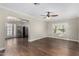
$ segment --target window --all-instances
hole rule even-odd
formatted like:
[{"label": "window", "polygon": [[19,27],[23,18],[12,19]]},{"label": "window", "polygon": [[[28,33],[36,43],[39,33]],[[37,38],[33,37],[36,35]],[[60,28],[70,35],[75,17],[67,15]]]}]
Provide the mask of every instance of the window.
[{"label": "window", "polygon": [[11,36],[12,34],[12,24],[8,23],[6,24],[7,28],[7,36]]},{"label": "window", "polygon": [[53,32],[56,34],[60,35],[65,33],[66,31],[66,29],[67,23],[55,23],[57,24],[53,24],[53,30],[54,28]]}]

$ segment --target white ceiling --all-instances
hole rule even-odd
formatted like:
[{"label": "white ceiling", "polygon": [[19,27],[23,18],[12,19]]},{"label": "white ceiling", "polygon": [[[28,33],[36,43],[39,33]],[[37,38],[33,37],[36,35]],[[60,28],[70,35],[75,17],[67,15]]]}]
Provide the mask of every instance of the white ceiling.
[{"label": "white ceiling", "polygon": [[70,17],[72,16],[77,17],[79,16],[79,4],[77,3],[40,3],[40,5],[36,5],[36,6],[32,3],[3,3],[5,4],[1,3],[0,2],[0,6],[1,6],[11,9],[15,11],[18,11],[23,13],[28,14],[37,18],[44,17],[40,15],[44,15],[46,11],[50,11],[55,13],[59,15],[58,17],[54,17],[54,19],[58,19]]}]

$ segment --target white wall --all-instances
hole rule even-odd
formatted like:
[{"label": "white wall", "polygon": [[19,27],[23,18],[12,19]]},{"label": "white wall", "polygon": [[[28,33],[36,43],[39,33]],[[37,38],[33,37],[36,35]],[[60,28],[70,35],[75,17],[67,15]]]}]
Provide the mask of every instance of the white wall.
[{"label": "white wall", "polygon": [[77,31],[78,35],[78,42],[79,40],[79,18],[77,22],[78,26],[77,24],[78,30],[77,28],[78,33]]},{"label": "white wall", "polygon": [[79,39],[78,36],[78,19],[76,18],[74,19],[71,20],[73,21],[69,21],[69,30],[70,34],[69,37],[73,40],[77,41]]},{"label": "white wall", "polygon": [[[48,22],[48,37],[57,38],[64,39],[68,40],[79,41],[79,37],[78,39],[79,35],[79,29],[78,31],[79,27],[78,24],[79,26],[79,18],[72,18],[74,19],[70,19],[66,21],[64,21],[58,22],[60,21],[56,22],[58,21],[54,22]],[[66,33],[61,36],[59,36],[54,33],[53,32],[53,26],[52,25],[56,23],[67,23],[69,25],[67,26],[66,27]]]},{"label": "white wall", "polygon": [[47,25],[45,21],[35,20],[33,20],[29,22],[29,41],[33,41],[36,40],[47,37]]},{"label": "white wall", "polygon": [[[0,50],[6,49],[5,48],[5,20],[3,16],[4,15],[0,15]],[[1,14],[1,13],[0,12],[0,14]]]}]

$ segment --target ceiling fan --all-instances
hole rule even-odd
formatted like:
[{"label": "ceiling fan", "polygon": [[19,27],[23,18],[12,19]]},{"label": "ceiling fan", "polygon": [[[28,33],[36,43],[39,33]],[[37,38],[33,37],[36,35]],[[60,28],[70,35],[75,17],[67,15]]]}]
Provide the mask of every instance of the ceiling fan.
[{"label": "ceiling fan", "polygon": [[50,11],[46,12],[48,14],[44,15],[41,15],[49,18],[50,17],[54,17],[59,16],[57,14],[53,14],[53,12],[48,12]]}]

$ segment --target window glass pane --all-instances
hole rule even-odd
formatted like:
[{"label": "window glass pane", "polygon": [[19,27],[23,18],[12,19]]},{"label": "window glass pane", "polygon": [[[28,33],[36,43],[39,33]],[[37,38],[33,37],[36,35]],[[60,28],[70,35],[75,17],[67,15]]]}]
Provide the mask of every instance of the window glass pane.
[{"label": "window glass pane", "polygon": [[7,36],[11,36],[12,34],[12,24],[8,23],[6,24],[7,28]]},{"label": "window glass pane", "polygon": [[54,31],[53,32],[59,35],[63,34],[67,31],[66,30],[67,23],[55,23],[57,24],[53,24],[53,27]]}]

